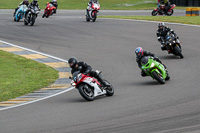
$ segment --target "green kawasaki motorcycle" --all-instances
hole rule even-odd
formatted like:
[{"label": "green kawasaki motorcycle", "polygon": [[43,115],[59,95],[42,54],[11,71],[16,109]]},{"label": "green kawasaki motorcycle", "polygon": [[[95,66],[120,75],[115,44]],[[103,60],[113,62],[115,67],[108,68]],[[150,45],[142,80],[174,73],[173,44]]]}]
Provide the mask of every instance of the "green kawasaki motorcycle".
[{"label": "green kawasaki motorcycle", "polygon": [[169,80],[170,78],[170,77],[167,71],[166,71],[164,66],[160,63],[155,60],[154,61],[154,57],[148,56],[147,57],[143,57],[141,60],[142,67],[141,68],[146,74],[150,76],[154,79],[156,79],[159,83],[164,84],[165,84],[165,80]]}]

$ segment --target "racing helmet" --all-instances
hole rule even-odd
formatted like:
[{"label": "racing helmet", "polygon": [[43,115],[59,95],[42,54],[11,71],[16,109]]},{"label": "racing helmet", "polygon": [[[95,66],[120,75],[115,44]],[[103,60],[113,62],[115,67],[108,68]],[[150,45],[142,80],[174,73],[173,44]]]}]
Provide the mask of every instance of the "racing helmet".
[{"label": "racing helmet", "polygon": [[35,5],[38,1],[39,0],[33,0],[33,2]]},{"label": "racing helmet", "polygon": [[143,52],[144,52],[142,48],[143,47],[138,47],[135,49],[135,53],[137,57],[137,58],[141,58],[143,56]]},{"label": "racing helmet", "polygon": [[72,68],[74,68],[75,67],[77,63],[77,59],[73,57],[69,59],[68,62],[69,66]]},{"label": "racing helmet", "polygon": [[29,2],[28,0],[24,0],[23,2],[26,6],[27,4],[28,6]]},{"label": "racing helmet", "polygon": [[53,0],[53,3],[57,3],[57,0]]},{"label": "racing helmet", "polygon": [[164,22],[159,22],[158,27],[158,29],[163,30],[164,30],[165,25]]}]

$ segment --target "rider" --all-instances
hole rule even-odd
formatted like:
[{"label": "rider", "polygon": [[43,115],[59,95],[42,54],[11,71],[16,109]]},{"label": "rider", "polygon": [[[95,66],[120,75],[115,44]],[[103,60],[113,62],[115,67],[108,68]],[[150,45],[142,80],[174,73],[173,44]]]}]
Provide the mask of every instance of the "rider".
[{"label": "rider", "polygon": [[[141,69],[142,65],[141,63],[141,59],[146,56],[150,56],[154,57],[154,61],[155,60],[162,64],[165,68],[166,70],[166,67],[157,56],[156,58],[155,55],[156,54],[146,51],[143,50],[142,47],[138,47],[135,49],[136,59],[137,64],[138,62],[138,67]],[[143,71],[141,70],[141,74],[143,77],[148,75]]]},{"label": "rider", "polygon": [[178,40],[179,38],[176,33],[175,33],[173,29],[171,29],[167,26],[165,26],[164,22],[159,22],[158,26],[157,35],[158,40],[161,44],[161,50],[167,50],[165,46],[165,37],[169,31],[170,32],[173,34],[174,34],[175,38],[175,41],[179,43],[181,41]]},{"label": "rider", "polygon": [[58,6],[57,0],[52,0],[54,1],[48,2],[50,3],[55,7],[57,8],[53,10],[53,14],[54,12],[56,15],[56,11]]},{"label": "rider", "polygon": [[163,11],[167,12],[171,7],[171,5],[169,1],[170,0],[158,0],[158,5],[160,8],[160,4],[164,4],[165,6],[165,10]]},{"label": "rider", "polygon": [[16,7],[14,14],[13,12],[13,16],[15,16],[16,12],[20,7],[22,5],[26,5],[28,8],[29,2],[28,0],[25,0],[21,2],[20,3],[17,8]]},{"label": "rider", "polygon": [[78,62],[76,58],[73,57],[69,59],[68,62],[69,66],[73,69],[71,70],[72,76],[74,72],[79,71],[81,72],[79,73],[88,74],[92,77],[95,77],[103,86],[104,87],[108,86],[103,80],[100,76],[98,72],[96,71],[92,71],[92,67],[89,65],[83,62]]},{"label": "rider", "polygon": [[88,5],[87,3],[86,15],[90,16],[89,15],[89,10],[91,9],[92,3],[92,2],[97,3],[98,3],[98,0],[89,0]]},{"label": "rider", "polygon": [[40,10],[38,3],[38,0],[34,0],[29,4],[28,9],[25,14],[25,19],[28,13],[31,9],[30,8],[35,6]]}]

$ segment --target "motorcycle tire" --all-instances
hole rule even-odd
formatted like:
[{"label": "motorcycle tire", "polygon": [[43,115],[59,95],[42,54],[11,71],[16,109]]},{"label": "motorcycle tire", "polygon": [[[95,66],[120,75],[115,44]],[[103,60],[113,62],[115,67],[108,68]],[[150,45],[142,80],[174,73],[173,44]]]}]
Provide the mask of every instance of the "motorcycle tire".
[{"label": "motorcycle tire", "polygon": [[42,18],[44,18],[46,14],[45,12],[42,16]]},{"label": "motorcycle tire", "polygon": [[171,11],[166,13],[167,16],[171,16],[174,12],[173,8]]},{"label": "motorcycle tire", "polygon": [[94,16],[92,18],[92,22],[95,22],[97,17],[97,13],[94,13]]},{"label": "motorcycle tire", "polygon": [[14,21],[16,21],[15,17],[14,16]]},{"label": "motorcycle tire", "polygon": [[33,26],[35,22],[36,16],[34,15],[33,14],[30,22],[30,25]]},{"label": "motorcycle tire", "polygon": [[109,84],[110,86],[106,88],[106,96],[113,96],[114,92],[114,89],[112,85],[106,80],[103,81],[107,83],[105,84]]},{"label": "motorcycle tire", "polygon": [[80,94],[85,100],[89,101],[93,101],[94,99],[94,92],[93,87],[92,89],[89,85],[85,84],[81,84],[77,87],[78,89]]},{"label": "motorcycle tire", "polygon": [[153,10],[151,14],[153,15],[151,16],[155,16],[159,13],[157,11]]},{"label": "motorcycle tire", "polygon": [[174,48],[176,55],[180,56],[180,58],[184,58],[184,57],[181,52],[181,49],[177,46],[174,47]]},{"label": "motorcycle tire", "polygon": [[167,78],[166,76],[165,80],[169,80],[170,78],[170,76],[168,72],[167,73]]},{"label": "motorcycle tire", "polygon": [[24,19],[24,25],[28,25],[28,21],[27,23],[26,19]]},{"label": "motorcycle tire", "polygon": [[162,77],[161,79],[161,75],[160,77],[156,71],[153,71],[152,74],[157,81],[162,84],[165,84],[165,81]]},{"label": "motorcycle tire", "polygon": [[90,20],[89,16],[86,16],[86,21],[89,22]]},{"label": "motorcycle tire", "polygon": [[16,20],[18,23],[21,17],[21,14],[20,13]]}]

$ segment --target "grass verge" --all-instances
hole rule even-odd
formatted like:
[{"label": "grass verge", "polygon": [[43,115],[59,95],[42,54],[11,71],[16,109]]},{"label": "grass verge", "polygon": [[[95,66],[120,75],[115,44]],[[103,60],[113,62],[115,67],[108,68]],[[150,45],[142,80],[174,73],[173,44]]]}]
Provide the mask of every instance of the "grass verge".
[{"label": "grass verge", "polygon": [[55,81],[58,77],[58,72],[54,69],[41,63],[39,63],[35,61],[10,53],[3,51],[0,50],[0,101],[4,101],[13,98],[32,92],[41,88],[47,86]]},{"label": "grass verge", "polygon": [[109,18],[124,19],[128,19],[141,20],[156,21],[168,22],[179,23],[185,24],[200,25],[200,17],[198,16],[187,17],[183,16],[97,16],[100,18]]},{"label": "grass verge", "polygon": [[[156,2],[157,4],[157,0],[99,0],[99,2],[101,5],[101,10],[145,10],[149,9],[152,10],[157,7]],[[87,4],[89,0],[58,0],[58,9],[86,9],[87,5]],[[1,9],[15,9],[22,0],[8,0],[4,1],[1,1],[0,8]],[[47,1],[48,2],[52,0],[39,0],[39,4],[41,9],[44,9],[46,5]],[[185,9],[185,7],[176,7],[176,9]],[[31,3],[32,0],[30,0]]]}]

